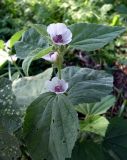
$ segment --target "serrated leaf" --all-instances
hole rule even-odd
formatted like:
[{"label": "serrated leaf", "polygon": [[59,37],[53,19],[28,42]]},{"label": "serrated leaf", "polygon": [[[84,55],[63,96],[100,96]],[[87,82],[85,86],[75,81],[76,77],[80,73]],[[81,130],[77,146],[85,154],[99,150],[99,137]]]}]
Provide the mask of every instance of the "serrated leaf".
[{"label": "serrated leaf", "polygon": [[77,23],[79,24],[74,24],[70,26],[69,27],[72,32],[73,37],[71,42],[70,45],[72,47],[76,49],[79,49],[85,51],[93,51],[99,49],[103,47],[107,44],[109,43],[116,38],[122,33],[126,31],[126,28],[118,26],[114,27],[102,25],[95,24],[81,23]]},{"label": "serrated leaf", "polygon": [[115,118],[111,120],[109,125],[103,142],[103,146],[114,160],[126,160],[127,154],[127,120],[125,119],[119,118]]},{"label": "serrated leaf", "polygon": [[23,34],[21,41],[20,41],[16,43],[15,44],[15,48],[17,57],[21,59],[24,59],[33,52],[35,53],[37,50],[37,54],[40,50],[41,52],[43,48],[44,49],[48,47],[49,47],[48,42],[34,29],[32,28],[30,29]]},{"label": "serrated leaf", "polygon": [[42,73],[35,76],[20,78],[18,80],[14,80],[13,85],[12,83],[12,88],[17,100],[18,104],[21,104],[25,106],[31,105],[29,104],[36,99],[39,95],[47,91],[45,87],[45,84],[46,80],[50,80],[50,79],[52,75],[52,70],[53,72],[52,68],[50,68],[48,69]]},{"label": "serrated leaf", "polygon": [[73,104],[73,105],[77,105],[83,103],[94,103],[100,101],[101,99],[102,98],[106,96],[110,93],[112,92],[113,83],[113,79],[112,75],[109,74],[104,71],[91,69],[89,68],[70,67],[66,67],[66,68],[62,70],[62,78],[66,80],[69,84],[68,94],[69,98]]},{"label": "serrated leaf", "polygon": [[22,66],[24,72],[28,77],[28,73],[30,65],[33,60],[36,60],[42,58],[42,56],[43,56],[51,52],[52,50],[52,46],[47,48],[46,48],[40,51],[40,48],[38,53],[37,50],[33,50],[35,51],[31,53],[33,54],[28,55],[24,60]]},{"label": "serrated leaf", "polygon": [[114,105],[115,101],[115,97],[111,95],[107,96],[100,100],[102,101],[95,103],[88,103],[78,104],[80,105],[76,106],[76,110],[81,113],[85,115],[99,115],[105,113],[106,113],[107,110]]},{"label": "serrated leaf", "polygon": [[37,159],[40,160],[44,159],[49,160],[65,160],[65,158],[69,158],[71,157],[71,153],[78,135],[78,119],[77,115],[68,99],[65,95],[57,95],[53,93],[44,93],[38,98],[28,107],[27,112],[25,117],[24,128],[24,134],[25,140],[31,155],[33,159]]},{"label": "serrated leaf", "polygon": [[80,122],[81,130],[84,131],[90,132],[103,136],[105,136],[105,133],[109,123],[107,119],[105,117],[101,116],[91,116],[87,118],[88,119],[82,120]]}]

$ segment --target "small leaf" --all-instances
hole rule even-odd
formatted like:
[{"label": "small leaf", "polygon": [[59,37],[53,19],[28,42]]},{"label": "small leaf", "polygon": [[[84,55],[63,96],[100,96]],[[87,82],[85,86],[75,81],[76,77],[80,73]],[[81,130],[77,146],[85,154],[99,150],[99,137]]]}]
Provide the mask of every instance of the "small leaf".
[{"label": "small leaf", "polygon": [[103,47],[107,44],[109,43],[116,38],[122,33],[126,31],[126,28],[117,26],[115,27],[108,26],[95,24],[81,23],[77,23],[79,24],[74,24],[70,26],[69,26],[71,31],[72,31],[73,38],[71,44],[70,42],[70,46],[76,49],[79,49],[85,51],[93,51],[99,49]]},{"label": "small leaf", "polygon": [[7,62],[8,58],[8,53],[1,49],[0,50],[0,67],[5,66],[3,65]]},{"label": "small leaf", "polygon": [[102,101],[95,103],[88,103],[78,104],[80,105],[76,106],[76,110],[81,113],[85,115],[99,115],[105,113],[106,113],[107,110],[114,105],[115,101],[115,97],[111,95],[107,96],[100,100]]},{"label": "small leaf", "polygon": [[24,133],[25,141],[27,145],[31,155],[33,159],[37,159],[40,160],[44,159],[49,160],[65,160],[65,158],[69,158],[71,157],[71,153],[77,138],[79,126],[78,125],[78,119],[77,114],[73,108],[67,97],[64,95],[57,95],[53,93],[44,93],[38,98],[28,107],[27,112],[25,117],[24,128]]},{"label": "small leaf", "polygon": [[105,117],[101,116],[91,116],[87,118],[87,119],[79,121],[81,122],[81,123],[80,127],[81,125],[81,130],[84,131],[90,132],[103,136],[105,136],[105,133],[107,129],[109,123],[107,119]]},{"label": "small leaf", "polygon": [[44,49],[43,48],[40,52],[40,48],[38,53],[38,50],[35,50],[31,53],[33,54],[28,55],[24,60],[22,66],[24,72],[28,77],[28,73],[30,65],[33,60],[36,60],[42,58],[42,56],[43,56],[51,52],[52,50],[52,46]]},{"label": "small leaf", "polygon": [[12,48],[16,42],[20,39],[22,35],[25,31],[25,29],[21,30],[17,32],[10,38],[9,42],[6,43],[9,43],[9,47]]}]

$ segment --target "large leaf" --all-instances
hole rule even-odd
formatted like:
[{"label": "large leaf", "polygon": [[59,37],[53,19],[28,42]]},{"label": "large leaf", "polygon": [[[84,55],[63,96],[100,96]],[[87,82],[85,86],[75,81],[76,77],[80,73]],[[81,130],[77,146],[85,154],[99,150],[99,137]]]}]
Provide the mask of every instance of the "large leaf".
[{"label": "large leaf", "polygon": [[104,136],[109,123],[108,121],[105,117],[101,116],[92,116],[90,117],[86,118],[88,119],[82,120],[80,122],[81,126],[81,130],[84,131],[91,132],[99,135]]},{"label": "large leaf", "polygon": [[18,105],[16,101],[16,97],[14,95],[12,91],[11,82],[7,79],[0,79],[0,120],[5,129],[9,132],[12,133],[18,129],[21,125],[21,105]]},{"label": "large leaf", "polygon": [[113,106],[115,101],[115,97],[111,95],[104,97],[100,102],[94,103],[88,103],[78,104],[80,105],[76,106],[76,110],[81,113],[85,115],[97,115],[105,113],[109,108]]},{"label": "large leaf", "polygon": [[42,37],[41,36],[35,29],[32,28],[30,29],[27,31],[26,31],[22,37],[21,41],[20,41],[15,44],[16,54],[18,58],[23,59],[24,59],[29,55],[34,52],[35,54],[37,50],[37,53],[43,49],[48,47],[48,44],[46,40]]},{"label": "large leaf", "polygon": [[127,120],[120,118],[115,118],[113,119],[112,119],[107,130],[105,138],[103,144],[104,147],[114,160],[126,160],[127,158]]},{"label": "large leaf", "polygon": [[47,91],[45,87],[45,84],[46,80],[50,80],[50,79],[52,75],[52,68],[50,68],[48,69],[42,73],[35,76],[20,78],[19,79],[14,81],[12,85],[13,91],[16,97],[18,103],[23,105],[27,106],[33,101],[42,93],[46,92]]},{"label": "large leaf", "polygon": [[62,70],[62,76],[69,84],[68,95],[72,103],[75,105],[83,103],[92,103],[100,101],[101,99],[102,98],[106,96],[110,93],[112,92],[113,80],[112,76],[104,71],[95,70],[87,68],[72,67],[68,67]]},{"label": "large leaf", "polygon": [[72,157],[71,160],[104,160],[104,157],[102,147],[100,144],[95,143],[91,141],[90,141],[86,140],[88,141],[78,142],[77,143],[74,148],[72,153]]},{"label": "large leaf", "polygon": [[26,75],[28,75],[29,68],[32,61],[35,60],[42,58],[42,56],[43,56],[51,52],[52,50],[52,45],[51,47],[47,47],[47,48],[41,50],[41,52],[39,48],[39,53],[37,50],[33,50],[35,51],[33,52],[25,58],[23,62],[22,67]]},{"label": "large leaf", "polygon": [[14,135],[10,134],[5,130],[4,129],[3,127],[2,129],[2,125],[0,122],[0,160],[14,160],[18,159],[21,155],[20,148],[20,144],[16,137]]},{"label": "large leaf", "polygon": [[72,106],[68,99],[65,95],[57,95],[53,93],[44,93],[38,98],[28,107],[27,112],[25,117],[24,128],[24,132],[25,142],[27,143],[28,149],[29,150],[33,160],[40,160],[44,159],[49,160],[65,160],[65,158],[69,158],[71,157],[71,153],[78,135],[78,120],[77,113],[74,111]]},{"label": "large leaf", "polygon": [[47,29],[47,27],[45,25],[41,24],[31,24],[31,27],[35,29],[37,32],[43,36],[48,36]]},{"label": "large leaf", "polygon": [[114,27],[102,25],[95,24],[81,23],[77,23],[79,24],[74,24],[70,26],[70,28],[72,32],[73,38],[71,43],[70,44],[71,47],[82,50],[88,51],[92,51],[103,47],[103,46],[107,44],[117,37],[126,30],[124,27],[120,27],[118,26]]}]

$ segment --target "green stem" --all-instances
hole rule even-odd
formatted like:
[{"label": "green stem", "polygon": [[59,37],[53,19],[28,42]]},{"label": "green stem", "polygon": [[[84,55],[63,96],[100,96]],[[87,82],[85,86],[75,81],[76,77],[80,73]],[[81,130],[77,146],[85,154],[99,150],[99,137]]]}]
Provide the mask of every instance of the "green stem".
[{"label": "green stem", "polygon": [[10,62],[8,64],[8,72],[9,80],[13,79],[12,78],[11,75],[11,71]]},{"label": "green stem", "polygon": [[15,60],[14,62],[11,56],[10,57],[11,59],[13,64],[18,72],[23,78],[24,76],[15,62]]},{"label": "green stem", "polygon": [[7,72],[5,73],[1,75],[0,74],[0,78],[1,78],[8,75],[10,73]]},{"label": "green stem", "polygon": [[60,80],[61,78],[61,65],[59,63],[58,68],[58,76]]},{"label": "green stem", "polygon": [[125,108],[127,101],[127,100],[124,100],[124,101],[121,107],[119,112],[118,117],[121,117]]}]

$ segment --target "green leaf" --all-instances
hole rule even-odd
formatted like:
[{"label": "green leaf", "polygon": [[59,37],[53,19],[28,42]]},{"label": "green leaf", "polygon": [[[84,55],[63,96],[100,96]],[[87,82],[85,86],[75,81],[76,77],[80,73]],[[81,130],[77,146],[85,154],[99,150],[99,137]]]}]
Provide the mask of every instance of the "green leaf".
[{"label": "green leaf", "polygon": [[40,48],[38,53],[37,50],[35,50],[31,53],[33,54],[28,55],[24,60],[22,66],[24,72],[28,77],[28,73],[30,65],[33,60],[36,60],[42,58],[42,56],[43,56],[51,52],[52,50],[52,46],[44,49],[43,48],[40,52]]},{"label": "green leaf", "polygon": [[69,158],[71,157],[71,153],[78,135],[78,129],[79,129],[77,113],[76,113],[68,99],[67,96],[63,95],[57,95],[53,93],[44,93],[38,98],[28,107],[25,118],[24,127],[24,133],[25,141],[32,157],[34,159],[43,160],[41,159],[52,160],[65,160],[65,158]]},{"label": "green leaf", "polygon": [[103,145],[104,147],[114,160],[126,160],[127,156],[127,120],[120,118],[115,118],[113,119],[112,119],[108,127],[104,140]]},{"label": "green leaf", "polygon": [[0,40],[0,49],[4,49],[4,41],[2,40]]},{"label": "green leaf", "polygon": [[103,136],[105,136],[105,133],[109,123],[107,119],[105,117],[101,116],[91,116],[87,118],[88,119],[82,120],[80,122],[81,130],[84,131],[90,132]]},{"label": "green leaf", "polygon": [[47,90],[45,88],[45,84],[46,80],[50,80],[50,79],[52,75],[52,70],[53,72],[52,68],[50,68],[48,69],[42,73],[35,76],[20,78],[19,79],[14,81],[12,85],[12,88],[17,100],[18,104],[21,104],[25,106],[31,105],[29,104],[36,99],[40,94],[46,92]]},{"label": "green leaf", "polygon": [[18,129],[21,125],[21,118],[22,114],[21,113],[21,109],[22,105],[18,105],[16,101],[16,97],[14,95],[12,91],[11,81],[10,81],[7,79],[2,78],[1,80],[0,78],[0,120],[3,126],[8,132],[12,133]]},{"label": "green leaf", "polygon": [[72,153],[72,157],[71,160],[104,160],[104,157],[102,147],[101,145],[93,142],[89,140],[85,141],[84,141],[80,143],[81,142],[77,142],[74,148]]},{"label": "green leaf", "polygon": [[88,103],[78,104],[80,105],[76,106],[76,110],[81,113],[85,115],[99,115],[105,113],[106,113],[107,110],[114,105],[115,101],[115,97],[111,95],[107,96],[100,100],[102,101],[95,103]]},{"label": "green leaf", "polygon": [[94,103],[99,101],[104,97],[108,95],[108,94],[112,92],[113,83],[113,79],[112,75],[109,74],[104,71],[99,70],[95,70],[88,68],[70,67],[66,67],[66,68],[62,70],[62,78],[66,80],[69,84],[68,94],[69,98],[73,104],[73,105],[77,105],[83,103]]},{"label": "green leaf", "polygon": [[8,58],[8,53],[1,49],[0,50],[0,67],[5,66],[3,65],[7,62]]},{"label": "green leaf", "polygon": [[121,33],[125,32],[127,30],[123,27],[119,27],[119,26],[114,27],[102,25],[95,24],[81,23],[77,23],[79,24],[74,24],[70,26],[70,31],[71,29],[73,37],[72,39],[72,43],[71,41],[70,46],[76,49],[78,49],[88,51],[93,51],[103,47],[104,46],[109,43],[114,39],[118,37]]},{"label": "green leaf", "polygon": [[35,29],[37,32],[43,36],[48,36],[47,29],[47,27],[45,25],[41,24],[31,24],[31,27]]},{"label": "green leaf", "polygon": [[32,28],[30,29],[23,34],[21,41],[20,41],[16,43],[15,44],[15,48],[17,57],[21,59],[25,59],[26,57],[32,53],[37,53],[43,49],[47,48],[49,46],[47,42],[35,29]]},{"label": "green leaf", "polygon": [[[0,160],[11,160],[15,159],[15,160],[19,158],[21,155],[20,148],[20,144],[16,137],[13,135],[8,133],[3,129],[1,130],[0,131]],[[1,123],[0,126],[1,128]]]},{"label": "green leaf", "polygon": [[21,30],[17,32],[9,39],[8,44],[9,42],[9,47],[12,48],[16,42],[20,39],[22,35],[25,31],[25,29],[24,29],[22,30]]}]

